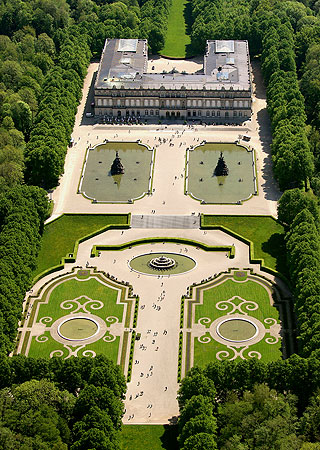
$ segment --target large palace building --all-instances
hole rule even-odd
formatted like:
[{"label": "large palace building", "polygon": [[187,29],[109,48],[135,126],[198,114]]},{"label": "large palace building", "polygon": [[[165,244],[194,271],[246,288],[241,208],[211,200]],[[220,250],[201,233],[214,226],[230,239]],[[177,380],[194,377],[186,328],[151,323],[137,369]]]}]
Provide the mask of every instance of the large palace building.
[{"label": "large palace building", "polygon": [[249,53],[247,41],[220,40],[212,41],[207,41],[206,54],[204,55],[203,70],[194,73],[178,72],[174,69],[169,73],[154,73],[154,69],[148,73],[148,49],[146,40],[130,39],[107,39],[103,51],[94,88],[95,102],[95,116],[127,117],[131,116],[158,119],[166,118],[195,119],[210,122],[237,122],[245,120],[251,116],[251,86]]}]

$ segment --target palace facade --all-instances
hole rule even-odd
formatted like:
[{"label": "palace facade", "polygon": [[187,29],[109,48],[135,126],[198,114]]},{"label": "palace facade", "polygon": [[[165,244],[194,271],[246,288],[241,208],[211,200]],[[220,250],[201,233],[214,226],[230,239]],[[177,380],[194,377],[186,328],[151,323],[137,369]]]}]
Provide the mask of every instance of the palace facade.
[{"label": "palace facade", "polygon": [[196,73],[180,73],[174,70],[169,73],[148,73],[148,49],[146,40],[130,39],[107,39],[104,48],[101,58],[94,88],[95,106],[95,116],[127,117],[131,116],[158,119],[168,118],[195,119],[210,122],[241,122],[251,117],[251,96],[252,92],[251,83],[249,50],[247,41],[219,40],[207,41],[206,54],[204,55],[203,70]]}]

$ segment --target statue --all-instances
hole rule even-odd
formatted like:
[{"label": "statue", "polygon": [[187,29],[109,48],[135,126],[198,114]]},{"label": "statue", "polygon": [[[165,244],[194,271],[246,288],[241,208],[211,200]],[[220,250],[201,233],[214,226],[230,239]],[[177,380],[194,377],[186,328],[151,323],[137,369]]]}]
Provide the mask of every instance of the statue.
[{"label": "statue", "polygon": [[112,164],[111,169],[111,175],[117,175],[124,174],[124,168],[121,162],[121,160],[119,156],[118,151],[116,151],[116,156]]},{"label": "statue", "polygon": [[226,176],[229,174],[229,170],[225,162],[222,151],[221,153],[220,151],[220,156],[217,163],[216,167],[214,171],[214,176]]}]

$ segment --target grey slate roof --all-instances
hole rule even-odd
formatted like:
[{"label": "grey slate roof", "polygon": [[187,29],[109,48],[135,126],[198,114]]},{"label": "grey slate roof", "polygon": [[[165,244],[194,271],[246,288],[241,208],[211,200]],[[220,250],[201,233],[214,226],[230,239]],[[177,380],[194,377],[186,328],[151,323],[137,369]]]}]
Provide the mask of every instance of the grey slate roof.
[{"label": "grey slate roof", "polygon": [[202,73],[191,74],[173,73],[147,73],[147,40],[141,40],[107,39],[105,45],[101,59],[95,86],[96,89],[159,89],[163,87],[168,90],[177,89],[197,90],[201,89],[216,90],[226,89],[241,90],[251,90],[249,68],[249,54],[247,41],[207,41],[207,51],[204,57],[204,68]]}]

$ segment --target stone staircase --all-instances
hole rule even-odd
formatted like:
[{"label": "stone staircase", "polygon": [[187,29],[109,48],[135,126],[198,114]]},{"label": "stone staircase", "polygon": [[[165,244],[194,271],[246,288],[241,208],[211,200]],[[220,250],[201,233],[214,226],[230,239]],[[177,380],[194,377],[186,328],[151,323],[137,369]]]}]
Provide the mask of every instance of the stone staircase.
[{"label": "stone staircase", "polygon": [[131,228],[148,228],[171,229],[195,229],[200,228],[200,216],[190,215],[192,216],[174,215],[131,215]]}]

